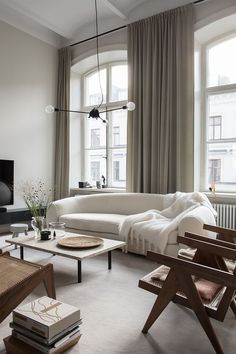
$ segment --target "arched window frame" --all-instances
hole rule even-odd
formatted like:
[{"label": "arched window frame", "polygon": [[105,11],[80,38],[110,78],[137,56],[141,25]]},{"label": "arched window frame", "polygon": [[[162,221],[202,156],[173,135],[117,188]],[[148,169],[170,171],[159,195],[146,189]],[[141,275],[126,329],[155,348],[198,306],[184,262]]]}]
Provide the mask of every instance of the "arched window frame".
[{"label": "arched window frame", "polygon": [[[209,191],[209,188],[216,188],[216,192],[224,194],[236,194],[236,183],[234,183],[226,189],[213,181],[212,185],[208,179],[208,160],[207,148],[210,143],[208,136],[208,121],[209,117],[208,110],[208,100],[211,95],[213,95],[236,92],[236,82],[232,84],[222,85],[207,87],[208,67],[207,68],[209,50],[216,45],[217,45],[232,38],[236,38],[236,31],[226,34],[226,33],[204,44],[200,44],[196,42],[195,49],[195,119],[195,159],[194,163],[195,167],[195,189],[198,189],[202,191]],[[236,143],[236,136],[231,139],[227,139],[228,142]],[[215,171],[216,176],[217,178],[217,171]],[[213,167],[217,170],[217,166]]]}]

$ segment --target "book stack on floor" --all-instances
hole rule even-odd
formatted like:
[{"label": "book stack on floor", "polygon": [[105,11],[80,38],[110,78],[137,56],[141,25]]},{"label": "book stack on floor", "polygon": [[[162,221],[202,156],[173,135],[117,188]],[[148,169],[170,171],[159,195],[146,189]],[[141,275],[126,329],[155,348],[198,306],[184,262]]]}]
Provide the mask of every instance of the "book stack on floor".
[{"label": "book stack on floor", "polygon": [[32,354],[44,353],[47,354],[59,354],[64,352],[79,341],[81,335],[80,330],[81,319],[80,318],[80,310],[75,307],[45,296],[43,297],[17,308],[13,312],[13,320],[9,325],[13,329],[10,337],[3,339],[8,353],[16,353],[17,348],[17,353]]}]

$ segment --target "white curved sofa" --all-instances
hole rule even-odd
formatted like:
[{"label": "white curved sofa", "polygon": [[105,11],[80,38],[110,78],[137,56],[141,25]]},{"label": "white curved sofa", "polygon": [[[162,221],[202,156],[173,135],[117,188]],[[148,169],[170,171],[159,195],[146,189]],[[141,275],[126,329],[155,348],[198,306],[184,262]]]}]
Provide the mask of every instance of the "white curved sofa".
[{"label": "white curved sofa", "polygon": [[[128,216],[145,212],[152,209],[160,211],[166,210],[171,207],[178,197],[177,193],[164,195],[160,194],[130,193],[111,193],[70,197],[52,202],[47,211],[47,221],[61,221],[66,223],[66,230],[72,232],[102,237],[117,240],[122,239],[122,235],[120,234],[121,228]],[[195,207],[188,209],[175,225],[174,229],[172,228],[168,234],[163,252],[167,254],[176,256],[179,246],[177,243],[177,235],[183,235],[187,231],[204,235],[210,235],[207,231],[202,229],[203,224],[206,223],[215,225],[215,218],[210,207],[200,204]],[[130,237],[127,237],[128,251],[146,255],[147,250],[156,250],[154,246],[156,238],[163,228],[167,226],[170,219],[166,219],[163,227],[162,219],[154,221],[155,227],[153,232],[149,233],[148,237],[146,237],[145,227],[141,238],[137,236],[133,232],[132,243]],[[180,193],[188,198],[194,193]],[[150,221],[145,224],[149,225]]]}]

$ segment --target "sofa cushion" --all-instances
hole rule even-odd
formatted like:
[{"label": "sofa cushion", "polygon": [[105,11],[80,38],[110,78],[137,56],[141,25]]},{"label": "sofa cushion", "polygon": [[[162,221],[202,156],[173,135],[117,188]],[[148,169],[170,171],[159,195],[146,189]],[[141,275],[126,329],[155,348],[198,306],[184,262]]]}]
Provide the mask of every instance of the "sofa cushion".
[{"label": "sofa cushion", "polygon": [[[73,197],[77,202],[77,207],[75,210],[73,201],[72,200],[73,208],[71,212],[78,213],[102,213],[107,214],[111,213],[116,214],[127,215],[141,213],[147,210],[152,209],[163,210],[163,205],[164,195],[159,194],[139,193],[103,193],[99,194],[79,196]],[[69,214],[67,210],[64,214]]]},{"label": "sofa cushion", "polygon": [[59,220],[66,223],[66,228],[83,230],[108,233],[118,234],[118,229],[120,222],[122,222],[127,215],[115,214],[92,213],[76,213],[70,214],[62,215]]}]

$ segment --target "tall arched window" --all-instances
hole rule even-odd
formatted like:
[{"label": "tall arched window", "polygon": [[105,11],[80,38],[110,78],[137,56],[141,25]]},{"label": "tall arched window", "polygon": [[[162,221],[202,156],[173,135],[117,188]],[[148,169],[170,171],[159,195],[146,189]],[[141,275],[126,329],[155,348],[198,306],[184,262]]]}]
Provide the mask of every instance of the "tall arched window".
[{"label": "tall arched window", "polygon": [[[92,119],[84,119],[84,126],[83,167],[82,171],[84,180],[89,181],[92,185],[96,185],[96,181],[100,181],[102,176],[104,176],[108,187],[126,188],[126,158],[127,136],[127,110],[119,110],[111,112],[104,113],[100,115],[108,121],[107,125],[100,120]],[[121,107],[127,103],[128,94],[127,69],[127,62],[112,62],[101,66],[100,75],[103,97],[101,95],[98,73],[95,68],[86,73],[82,77],[82,110],[89,111],[95,106],[102,104],[99,109],[101,111],[108,109]]]},{"label": "tall arched window", "polygon": [[236,33],[223,37],[216,41],[212,41],[202,48],[201,63],[202,63],[201,70],[201,107],[199,117],[201,114],[201,139],[202,145],[200,171],[201,180],[200,187],[203,190],[207,190],[213,186],[217,192],[236,192]]}]

